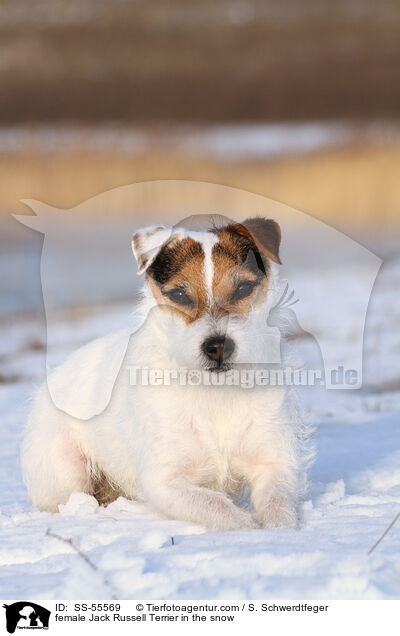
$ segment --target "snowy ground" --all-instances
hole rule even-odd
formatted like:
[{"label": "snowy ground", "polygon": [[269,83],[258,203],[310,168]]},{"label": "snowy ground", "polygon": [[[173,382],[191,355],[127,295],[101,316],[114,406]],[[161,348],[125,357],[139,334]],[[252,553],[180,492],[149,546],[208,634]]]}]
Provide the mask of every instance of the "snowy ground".
[{"label": "snowy ground", "polygon": [[[368,552],[400,510],[400,381],[398,328],[400,307],[397,297],[400,281],[400,261],[392,259],[382,269],[371,304],[366,331],[365,387],[360,391],[337,392],[308,389],[302,395],[306,416],[315,420],[317,456],[310,474],[310,490],[305,506],[305,524],[301,530],[288,530],[212,533],[182,522],[161,520],[141,503],[119,499],[107,508],[99,508],[91,497],[76,493],[58,515],[36,512],[29,502],[21,477],[18,455],[23,424],[33,386],[44,379],[44,327],[41,321],[24,319],[10,327],[6,321],[0,322],[0,408],[1,416],[0,449],[0,528],[0,597],[40,599],[77,598],[117,598],[200,599],[204,598],[383,599],[400,597],[400,520],[372,553]],[[96,318],[87,313],[59,320],[60,341],[53,343],[55,358],[78,345],[96,330]],[[127,308],[125,304],[101,309],[101,317],[112,325]]]}]

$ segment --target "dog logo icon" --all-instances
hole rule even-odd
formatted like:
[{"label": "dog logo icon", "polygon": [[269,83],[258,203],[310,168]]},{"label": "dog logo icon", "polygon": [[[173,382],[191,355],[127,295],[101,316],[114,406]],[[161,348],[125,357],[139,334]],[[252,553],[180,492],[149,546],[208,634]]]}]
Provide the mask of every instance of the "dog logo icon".
[{"label": "dog logo icon", "polygon": [[[185,315],[190,322],[185,327],[184,346],[179,347],[180,367],[197,369],[196,364],[206,356],[214,363],[226,347],[210,342],[207,354],[195,339],[200,323],[189,318],[201,307],[202,287],[197,290],[195,283],[204,272],[214,280],[215,303],[208,316],[218,324],[218,333],[227,343],[226,334],[242,330],[240,365],[281,365],[281,345],[283,329],[291,326],[299,344],[303,334],[313,340],[312,353],[306,367],[320,372],[326,390],[361,389],[363,373],[364,335],[367,313],[374,284],[382,263],[380,258],[338,230],[300,211],[248,192],[216,184],[201,182],[167,180],[131,184],[102,193],[70,209],[58,209],[39,201],[23,199],[36,215],[14,215],[22,224],[44,235],[40,271],[47,330],[47,386],[54,406],[76,419],[88,420],[103,413],[109,404],[124,362],[128,356],[131,339],[145,324],[151,315],[149,308],[152,302],[170,304],[168,294],[156,292],[166,283],[161,278],[178,266],[180,271],[191,258],[193,266],[185,271],[192,276],[190,306],[181,302],[174,315]],[[59,307],[63,305],[66,290],[72,290],[71,302],[78,306],[93,301],[104,303],[104,288],[110,290],[109,301],[117,299],[122,280],[124,289],[150,300],[128,315],[113,314],[113,331],[109,332],[109,320],[98,320],[94,329],[95,340],[84,343],[88,362],[73,371],[67,382],[59,373],[55,373],[53,349],[59,341]],[[227,271],[240,261],[254,276],[261,271],[259,247],[275,276],[269,278],[267,298],[263,306],[264,321],[257,321],[255,312],[248,313],[253,333],[245,332],[244,311],[216,309],[231,283]],[[95,209],[120,209],[123,200],[133,221],[106,225],[91,215]],[[109,352],[106,372],[98,374],[96,340],[101,339]],[[155,286],[146,288],[133,282],[133,271],[147,276],[150,268]],[[180,264],[171,262],[173,251],[163,249],[185,245],[189,239],[194,240],[195,252],[174,250]],[[213,253],[216,242],[220,248],[215,253],[221,271],[215,278]],[[137,221],[150,218],[154,224],[137,227]],[[203,262],[201,253],[208,263],[206,270],[198,262]],[[114,264],[109,272],[104,261]],[[193,340],[188,342],[189,324]],[[81,218],[92,219],[86,226]],[[225,226],[230,232],[218,233]],[[246,250],[251,242],[256,248]],[[132,249],[137,263],[132,262]]]},{"label": "dog logo icon", "polygon": [[47,609],[35,603],[28,601],[21,601],[8,605],[4,604],[3,606],[6,611],[6,626],[8,633],[13,634],[17,628],[20,629],[48,629],[49,621],[51,612]]}]

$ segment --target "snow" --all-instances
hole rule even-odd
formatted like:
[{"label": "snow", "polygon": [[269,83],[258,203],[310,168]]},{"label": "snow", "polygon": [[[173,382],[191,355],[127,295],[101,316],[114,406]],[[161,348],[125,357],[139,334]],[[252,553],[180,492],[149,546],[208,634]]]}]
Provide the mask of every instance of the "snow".
[{"label": "snow", "polygon": [[[0,598],[59,599],[71,598],[208,599],[256,598],[283,599],[392,599],[400,596],[400,520],[372,552],[367,554],[400,510],[400,389],[398,364],[399,344],[398,340],[399,306],[396,300],[400,270],[400,261],[395,259],[384,265],[376,286],[367,322],[364,388],[360,391],[331,391],[309,388],[301,395],[305,415],[315,423],[316,460],[310,471],[310,488],[304,507],[305,522],[301,529],[237,531],[228,533],[208,533],[201,527],[178,521],[162,519],[142,503],[119,499],[106,508],[98,506],[94,498],[82,493],[74,493],[58,514],[37,512],[30,503],[20,474],[19,449],[23,426],[33,388],[43,380],[45,372],[43,326],[39,319],[22,319],[10,326],[1,321],[0,394],[1,429],[0,436],[0,478],[3,486],[0,495]],[[55,360],[85,341],[90,333],[96,334],[99,315],[111,326],[119,321],[128,305],[116,303],[72,318],[60,317],[58,325],[60,337],[53,342]],[[350,347],[352,334],[351,325],[344,337]]]}]

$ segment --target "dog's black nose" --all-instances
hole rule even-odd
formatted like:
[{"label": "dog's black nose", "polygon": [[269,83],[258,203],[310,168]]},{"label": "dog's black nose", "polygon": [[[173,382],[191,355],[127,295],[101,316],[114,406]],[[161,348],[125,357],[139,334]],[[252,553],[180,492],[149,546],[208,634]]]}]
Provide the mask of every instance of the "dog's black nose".
[{"label": "dog's black nose", "polygon": [[202,346],[203,353],[210,359],[217,362],[217,365],[220,367],[224,361],[226,361],[232,354],[235,348],[235,342],[230,338],[226,338],[223,336],[215,336],[209,338],[205,340]]}]

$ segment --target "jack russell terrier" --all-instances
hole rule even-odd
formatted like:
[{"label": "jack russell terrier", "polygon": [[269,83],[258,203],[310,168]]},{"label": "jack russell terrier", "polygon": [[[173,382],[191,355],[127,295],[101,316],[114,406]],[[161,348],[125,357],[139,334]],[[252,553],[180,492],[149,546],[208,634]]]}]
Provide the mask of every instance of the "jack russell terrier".
[{"label": "jack russell terrier", "polygon": [[[200,524],[213,531],[259,528],[296,527],[300,518],[300,506],[305,480],[304,427],[290,391],[285,386],[256,386],[246,390],[226,380],[233,370],[251,366],[253,360],[268,360],[268,341],[260,337],[276,300],[281,232],[276,221],[252,217],[241,224],[227,221],[194,231],[181,226],[170,228],[155,226],[139,230],[133,236],[132,245],[140,274],[145,274],[142,296],[135,313],[144,317],[140,327],[131,335],[125,357],[113,388],[107,408],[89,419],[78,418],[55,407],[46,384],[38,390],[28,422],[22,448],[23,475],[32,501],[39,509],[56,512],[74,491],[84,491],[105,505],[120,496],[145,501],[161,516]],[[64,364],[53,372],[52,379],[61,392],[78,383],[81,388],[75,399],[92,408],[100,398],[102,376],[108,376],[120,332],[94,341],[72,354]],[[191,385],[166,381],[132,383],[132,368],[158,370],[200,369],[211,381]],[[247,508],[236,504],[240,495],[246,487],[250,497]]]}]

